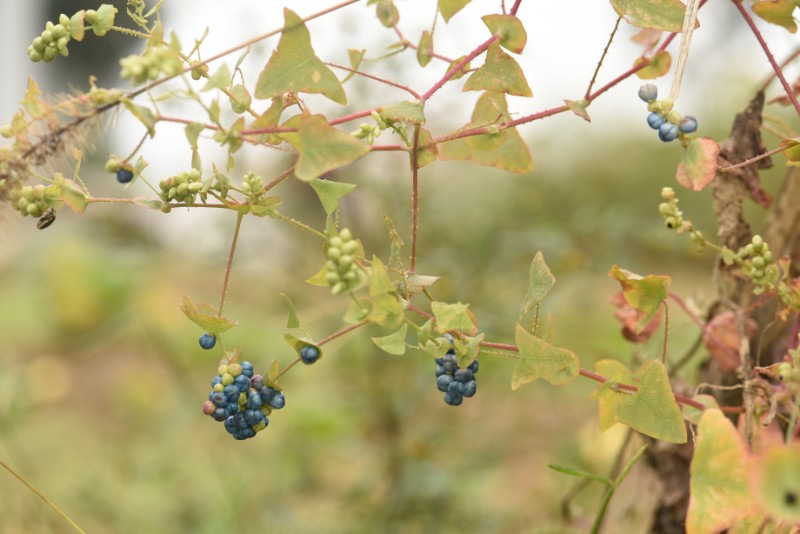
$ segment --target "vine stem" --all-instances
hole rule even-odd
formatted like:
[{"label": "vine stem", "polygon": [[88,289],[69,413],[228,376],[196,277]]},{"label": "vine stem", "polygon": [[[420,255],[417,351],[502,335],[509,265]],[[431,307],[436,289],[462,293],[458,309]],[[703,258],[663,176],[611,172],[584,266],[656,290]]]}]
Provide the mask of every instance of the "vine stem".
[{"label": "vine stem", "polygon": [[521,4],[522,0],[515,0],[515,1],[509,13],[512,15],[516,15]]},{"label": "vine stem", "polygon": [[234,234],[232,240],[227,262],[224,278],[221,297],[218,314],[221,318],[223,310],[228,289],[229,280],[236,246],[238,241],[239,232],[244,213],[240,212],[237,212]]},{"label": "vine stem", "polygon": [[[369,319],[348,326],[324,338],[316,344],[322,346],[337,338],[364,326],[370,323]],[[275,379],[276,381],[280,378],[299,362],[302,360],[299,356],[278,374]]]},{"label": "vine stem", "polygon": [[778,65],[767,44],[752,18],[744,7],[741,2],[735,1],[734,4],[755,36],[765,53],[775,73],[797,113],[800,114],[800,105],[791,87],[788,83],[783,74],[781,67]]},{"label": "vine stem", "polygon": [[623,16],[620,15],[617,20],[606,45],[602,53],[599,61],[595,69],[585,94],[584,98],[588,100],[593,86],[596,81],[599,72],[605,58],[606,57],[612,43],[613,39],[617,32]]},{"label": "vine stem", "polygon": [[419,99],[420,95],[412,89],[406,86],[396,82],[349,67],[329,62],[324,63],[331,67],[347,71],[348,72],[397,88],[407,92],[417,99]]},{"label": "vine stem", "polygon": [[466,56],[454,66],[448,70],[446,74],[438,81],[425,93],[419,98],[422,102],[426,101],[434,94],[448,81],[462,69],[467,64],[473,59],[488,49],[495,41],[499,40],[499,36],[493,34],[492,36]]},{"label": "vine stem", "polygon": [[296,226],[301,229],[314,235],[326,241],[327,235],[293,218],[285,215],[278,212],[275,212],[271,217],[287,222]]},{"label": "vine stem", "polygon": [[663,344],[662,351],[662,364],[666,365],[667,354],[668,348],[669,324],[669,307],[665,299],[662,303],[665,313],[665,324]]},{"label": "vine stem", "polygon": [[412,151],[411,155],[412,177],[412,232],[411,255],[409,273],[414,274],[416,269],[417,249],[418,224],[419,202],[418,163],[418,149],[420,128],[420,124],[415,124]]},{"label": "vine stem", "polygon": [[0,465],[4,468],[22,483],[49,506],[60,515],[78,532],[82,534],[86,532],[81,528],[64,512],[44,495],[18,474],[10,467],[4,461],[0,460]]},{"label": "vine stem", "polygon": [[738,163],[724,167],[720,167],[718,166],[717,170],[724,173],[732,171],[752,164],[758,161],[769,157],[786,149],[786,146],[780,146],[776,148]]},{"label": "vine stem", "polygon": [[614,481],[612,485],[608,487],[603,497],[602,503],[591,529],[591,534],[595,534],[599,532],[601,526],[606,512],[611,499],[617,489],[627,476],[630,471],[644,453],[647,448],[647,444],[644,444],[625,466],[621,473]]}]

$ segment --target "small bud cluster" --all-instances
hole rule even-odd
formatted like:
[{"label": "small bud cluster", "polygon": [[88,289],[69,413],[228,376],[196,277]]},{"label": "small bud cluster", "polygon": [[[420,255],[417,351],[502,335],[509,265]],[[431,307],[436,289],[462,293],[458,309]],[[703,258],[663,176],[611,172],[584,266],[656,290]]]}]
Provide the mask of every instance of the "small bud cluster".
[{"label": "small bud cluster", "polygon": [[166,202],[174,201],[183,203],[187,205],[193,204],[197,194],[203,191],[204,186],[201,180],[200,170],[193,169],[190,171],[181,173],[163,180],[159,183],[162,199]]},{"label": "small bud cluster", "polygon": [[367,123],[361,123],[358,130],[354,131],[351,135],[356,138],[364,140],[366,144],[371,145],[373,144],[375,139],[382,133],[382,128],[378,125],[374,125]]},{"label": "small bud cluster", "polygon": [[776,369],[778,376],[785,385],[789,388],[792,393],[796,395],[800,394],[800,348],[796,348],[788,351],[789,361],[785,360],[781,363],[776,365]]},{"label": "small bud cluster", "polygon": [[55,206],[59,199],[57,191],[54,191],[54,186],[45,186],[41,183],[33,186],[23,186],[10,190],[9,195],[9,199],[12,206],[20,212],[23,216],[42,217],[48,209]]},{"label": "small bud cluster", "polygon": [[657,100],[657,87],[653,84],[647,84],[640,87],[638,94],[641,99],[648,104],[648,110],[647,123],[653,129],[658,130],[659,139],[665,142],[670,142],[680,137],[684,139],[688,135],[696,132],[698,125],[697,119],[692,115],[682,116],[673,109],[674,104],[672,99]]},{"label": "small bud cluster", "polygon": [[212,390],[203,406],[204,413],[219,422],[224,422],[225,429],[237,440],[252,438],[269,424],[268,417],[274,409],[282,409],[285,405],[285,395],[275,387],[266,384],[262,375],[254,374],[252,363],[245,361],[240,364],[236,363],[223,364],[218,369],[218,373],[211,382]]},{"label": "small bud cluster", "polygon": [[459,368],[457,358],[454,349],[449,349],[443,358],[436,358],[437,367],[435,372],[437,379],[437,388],[441,391],[445,393],[444,400],[448,405],[455,406],[462,404],[464,397],[472,397],[476,393],[477,387],[475,377],[479,368],[478,359],[474,360],[467,368]]},{"label": "small bud cluster", "polygon": [[773,254],[768,245],[760,235],[754,235],[750,243],[743,247],[737,252],[737,256],[743,261],[743,270],[745,274],[751,277],[755,286],[755,291],[760,292],[773,287],[777,284],[780,277],[780,273],[777,265],[773,263]]},{"label": "small bud cluster", "polygon": [[122,66],[121,77],[124,79],[129,79],[135,85],[158,79],[161,75],[168,76],[173,76],[179,74],[182,68],[181,60],[174,50],[164,46],[149,48],[143,55],[131,55],[121,59],[119,64]]},{"label": "small bud cluster", "polygon": [[263,190],[264,185],[261,177],[251,171],[243,177],[242,192],[253,202],[257,203],[265,194]]},{"label": "small bud cluster", "polygon": [[69,30],[67,29],[70,25],[70,18],[64,14],[59,15],[59,23],[54,25],[52,22],[48,21],[44,30],[41,35],[33,39],[32,44],[28,47],[27,52],[30,59],[35,62],[42,61],[51,62],[59,55],[68,56],[68,51],[67,46],[71,38]]},{"label": "small bud cluster", "polygon": [[358,249],[358,243],[353,238],[350,229],[344,228],[335,236],[330,237],[327,242],[325,252],[327,258],[325,278],[330,286],[333,295],[352,290],[361,283],[361,272],[354,260],[354,255]]}]

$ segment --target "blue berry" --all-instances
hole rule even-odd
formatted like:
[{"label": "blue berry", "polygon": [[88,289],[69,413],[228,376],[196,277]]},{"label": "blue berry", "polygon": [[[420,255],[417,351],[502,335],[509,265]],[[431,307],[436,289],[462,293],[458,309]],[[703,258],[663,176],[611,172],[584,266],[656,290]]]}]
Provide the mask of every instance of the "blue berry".
[{"label": "blue berry", "polygon": [[212,380],[211,384],[212,388],[217,384],[221,383],[222,382],[222,378],[221,375],[216,375]]},{"label": "blue berry", "polygon": [[638,97],[645,102],[650,102],[656,100],[658,94],[657,87],[653,84],[645,84],[639,88],[638,93]]},{"label": "blue berry", "polygon": [[479,363],[477,359],[475,359],[468,367],[468,369],[472,371],[473,375],[477,373],[479,369]]},{"label": "blue berry", "polygon": [[227,408],[219,407],[213,412],[212,416],[215,420],[220,422],[226,420],[229,414],[228,413],[226,409]]},{"label": "blue berry", "polygon": [[213,402],[216,406],[220,407],[221,406],[225,406],[227,403],[225,394],[222,392],[212,392],[209,396],[209,400]]},{"label": "blue berry", "polygon": [[252,391],[248,394],[246,405],[248,409],[255,410],[259,408],[262,404],[262,399],[258,392]]},{"label": "blue berry", "polygon": [[233,403],[237,402],[240,391],[238,387],[232,384],[225,387],[224,393],[229,402],[233,402]]},{"label": "blue berry", "polygon": [[446,374],[443,366],[438,364],[435,373],[435,375],[438,377],[442,375]]},{"label": "blue berry", "polygon": [[208,333],[204,333],[199,339],[199,343],[202,348],[207,350],[211,349],[215,346],[216,342],[216,335]]},{"label": "blue berry", "polygon": [[302,360],[304,364],[310,365],[314,363],[318,360],[320,356],[320,352],[318,348],[314,346],[310,345],[305,345],[300,351],[300,355]]},{"label": "blue berry", "polygon": [[465,397],[472,397],[476,393],[477,387],[475,379],[464,384],[464,388],[463,395]]},{"label": "blue berry", "polygon": [[242,370],[242,374],[248,377],[248,378],[252,378],[254,375],[254,370],[253,365],[249,362],[246,361],[241,363]]},{"label": "blue berry", "polygon": [[653,129],[659,129],[666,121],[664,117],[658,113],[652,111],[647,117],[647,122],[649,126]]},{"label": "blue berry", "polygon": [[445,374],[438,377],[437,380],[437,389],[445,393],[448,389],[449,384],[453,381],[453,376]]},{"label": "blue berry", "polygon": [[238,403],[233,402],[228,404],[227,403],[226,409],[229,416],[232,416],[239,412],[239,408]]},{"label": "blue berry", "polygon": [[282,409],[285,405],[285,396],[280,392],[276,392],[272,397],[267,403],[270,407],[277,409]]},{"label": "blue berry", "polygon": [[674,140],[678,137],[679,133],[678,127],[674,124],[666,122],[660,126],[658,131],[658,135],[661,140],[665,142],[670,142]]},{"label": "blue berry", "polygon": [[463,394],[464,390],[464,383],[453,380],[453,381],[449,383],[447,389],[447,393],[454,393]]},{"label": "blue berry", "polygon": [[698,124],[697,120],[694,116],[688,115],[683,117],[680,123],[679,127],[680,131],[685,134],[689,134],[693,133],[697,130]]},{"label": "blue berry", "polygon": [[135,174],[131,170],[124,168],[120,168],[116,173],[116,178],[119,183],[123,184],[131,182]]},{"label": "blue berry", "polygon": [[234,384],[242,392],[247,392],[250,387],[250,378],[242,374],[234,378]]},{"label": "blue berry", "polygon": [[463,401],[463,397],[460,393],[454,392],[448,392],[444,395],[444,401],[449,405],[456,406],[460,405]]}]

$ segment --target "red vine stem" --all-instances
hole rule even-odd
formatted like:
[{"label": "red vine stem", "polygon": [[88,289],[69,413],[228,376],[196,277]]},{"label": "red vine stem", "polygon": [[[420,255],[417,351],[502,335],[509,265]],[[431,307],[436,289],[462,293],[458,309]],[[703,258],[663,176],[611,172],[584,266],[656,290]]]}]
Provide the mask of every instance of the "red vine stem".
[{"label": "red vine stem", "polygon": [[777,63],[770,50],[765,40],[747,11],[741,2],[735,1],[734,4],[750,28],[764,51],[776,75],[797,112],[800,116],[800,105],[793,91],[784,76],[781,68]]},{"label": "red vine stem", "polygon": [[370,322],[369,320],[364,320],[344,328],[328,336],[317,343],[318,346],[321,346],[335,339],[359,328],[364,326]]},{"label": "red vine stem", "polygon": [[414,127],[414,133],[411,157],[412,175],[412,233],[411,252],[410,267],[409,271],[411,274],[415,273],[416,266],[417,252],[418,221],[419,207],[418,153],[420,125],[416,124]]},{"label": "red vine stem", "polygon": [[326,65],[343,70],[347,71],[354,74],[397,88],[407,92],[417,99],[419,99],[420,95],[412,89],[406,86],[396,82],[349,67],[329,62]]},{"label": "red vine stem", "polygon": [[512,15],[516,15],[522,1],[523,0],[515,0],[515,1],[509,13]]},{"label": "red vine stem", "polygon": [[499,36],[493,34],[492,36],[466,56],[454,66],[448,70],[446,74],[438,81],[425,93],[419,98],[422,102],[426,101],[434,94],[448,81],[462,69],[467,64],[473,59],[488,49],[495,41],[499,40]]},{"label": "red vine stem", "polygon": [[240,211],[237,214],[234,234],[232,240],[227,262],[224,278],[220,303],[219,310],[217,315],[221,318],[227,293],[229,280],[235,251],[238,239],[239,232],[244,213]]}]

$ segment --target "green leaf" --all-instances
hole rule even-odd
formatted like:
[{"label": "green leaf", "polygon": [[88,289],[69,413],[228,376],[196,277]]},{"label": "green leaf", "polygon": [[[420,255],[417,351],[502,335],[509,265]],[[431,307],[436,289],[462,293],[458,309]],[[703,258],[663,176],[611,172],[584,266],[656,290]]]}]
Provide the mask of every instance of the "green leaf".
[{"label": "green leaf", "polygon": [[315,54],[311,44],[310,35],[301,18],[291,10],[284,8],[285,25],[278,46],[258,78],[255,91],[255,97],[261,99],[272,98],[288,92],[321,94],[340,104],[344,105],[347,101],[345,92],[337,77],[333,73]]},{"label": "green leaf", "polygon": [[73,181],[65,181],[62,185],[61,193],[64,203],[75,213],[81,213],[85,212],[88,202],[88,196],[75,185]]},{"label": "green leaf", "polygon": [[155,117],[152,111],[146,107],[137,105],[127,98],[121,98],[121,101],[127,110],[147,128],[148,132],[152,138],[155,134]]},{"label": "green leaf", "polygon": [[[358,70],[364,58],[366,50],[364,49],[356,50],[358,49],[348,49],[348,54],[350,65],[353,70]],[[341,81],[341,83],[344,83],[354,76],[355,76],[355,72],[349,72]]]},{"label": "green leaf", "polygon": [[500,38],[499,44],[504,48],[518,54],[523,51],[527,41],[527,35],[523,25],[519,18],[513,15],[494,14],[483,16],[482,19],[494,36],[499,34]]},{"label": "green leaf", "polygon": [[621,361],[610,359],[604,359],[595,362],[595,371],[599,374],[609,379],[606,382],[602,383],[592,395],[598,402],[599,427],[604,432],[608,430],[617,423],[614,417],[614,406],[616,402],[627,397],[627,395],[618,391],[614,387],[614,383],[630,383],[633,376],[632,372]]},{"label": "green leaf", "polygon": [[376,7],[376,14],[381,23],[386,27],[389,28],[393,27],[399,20],[399,13],[396,6],[392,0],[378,0]]},{"label": "green leaf", "polygon": [[433,52],[433,39],[431,33],[427,30],[422,33],[420,41],[417,48],[417,59],[420,66],[424,68],[431,61]]},{"label": "green leaf", "polygon": [[387,328],[393,328],[399,325],[403,321],[404,315],[404,309],[395,293],[382,293],[373,297],[373,306],[368,318],[371,321]]},{"label": "green leaf", "polygon": [[777,520],[796,522],[800,521],[800,502],[797,498],[800,494],[800,445],[795,441],[790,446],[777,445],[767,448],[755,462],[753,493],[756,499],[760,502],[767,513]]},{"label": "green leaf", "polygon": [[[454,74],[449,78],[449,81],[456,80],[462,77],[467,74],[471,66],[471,62],[467,62]],[[448,68],[447,73],[448,74],[459,64],[464,60],[466,56],[461,56],[451,62]]]},{"label": "green leaf", "polygon": [[745,446],[734,426],[719,409],[708,409],[704,413],[698,426],[694,453],[690,469],[690,499],[686,522],[687,533],[719,532],[736,523],[737,518],[742,517],[752,510],[752,500],[749,489]]},{"label": "green leaf", "polygon": [[404,298],[409,299],[419,293],[439,280],[439,277],[435,276],[428,276],[415,274],[405,277],[405,284],[399,283],[400,287],[404,289],[402,292]]},{"label": "green leaf", "polygon": [[211,305],[207,304],[194,305],[188,297],[182,297],[182,304],[181,309],[186,316],[193,322],[198,325],[206,332],[216,335],[226,331],[236,325],[237,323],[230,320],[224,317],[218,316],[216,310]]},{"label": "green leaf", "polygon": [[383,117],[394,122],[400,122],[408,124],[425,124],[424,109],[424,103],[420,101],[403,101],[398,103],[385,106],[377,109]]},{"label": "green leaf", "polygon": [[[528,147],[514,127],[502,130],[507,134],[504,142],[495,148],[487,150],[477,150],[462,138],[447,141],[440,146],[439,158],[443,160],[464,160],[516,173],[526,173],[534,171],[534,164]],[[483,127],[494,122],[508,114],[505,94],[486,92],[478,100],[472,115],[472,122],[463,129]]]},{"label": "green leaf", "polygon": [[679,33],[682,29],[685,12],[685,6],[678,0],[610,0],[612,6],[619,15],[624,17],[626,21],[635,26],[646,28],[650,28]]},{"label": "green leaf", "polygon": [[579,469],[555,464],[548,464],[547,467],[555,471],[571,476],[585,478],[599,482],[611,486],[614,482],[606,477]]},{"label": "green leaf", "polygon": [[290,333],[284,333],[284,339],[296,352],[298,357],[300,357],[301,350],[307,346],[315,347],[319,352],[319,359],[323,358],[323,352],[321,348],[311,340],[307,338],[299,338]]},{"label": "green leaf", "polygon": [[448,22],[453,16],[467,5],[472,0],[439,0],[438,7],[441,14],[445,21]]},{"label": "green leaf", "polygon": [[407,324],[404,323],[398,331],[383,337],[371,337],[372,341],[382,350],[393,355],[401,355],[405,353],[406,349],[406,345],[405,340],[407,332]]},{"label": "green leaf", "polygon": [[641,322],[645,325],[658,310],[662,302],[668,297],[671,277],[662,275],[649,275],[644,277],[613,265],[609,272],[609,276],[620,282],[626,300],[629,305],[647,315]]},{"label": "green leaf", "polygon": [[649,62],[646,66],[636,72],[636,75],[641,79],[655,79],[665,75],[669,70],[671,66],[671,55],[666,51],[659,51],[651,59],[639,58],[634,62],[634,66],[637,66],[644,62]]},{"label": "green leaf", "polygon": [[232,97],[230,100],[231,107],[235,114],[240,114],[245,113],[250,107],[252,100],[248,91],[244,85],[238,84],[231,88]]},{"label": "green leaf", "polygon": [[369,277],[369,292],[371,296],[375,297],[385,293],[394,293],[395,289],[392,283],[388,273],[382,261],[377,256],[373,256],[372,260],[370,276]]},{"label": "green leaf", "polygon": [[541,250],[537,252],[531,263],[529,273],[529,285],[520,310],[520,319],[527,315],[533,308],[541,303],[547,296],[555,285],[555,278],[545,262]]},{"label": "green leaf", "polygon": [[82,41],[85,35],[85,25],[84,20],[85,10],[80,10],[73,15],[70,19],[69,27],[67,29],[69,30],[71,38],[78,42]]},{"label": "green leaf", "polygon": [[589,115],[587,110],[590,103],[588,100],[584,99],[577,101],[565,99],[564,101],[567,106],[573,113],[582,118],[588,122],[591,122],[591,119]]},{"label": "green leaf", "polygon": [[792,33],[797,32],[797,25],[792,14],[797,4],[794,0],[757,0],[753,2],[752,9],[754,13],[764,20],[772,24],[778,25],[783,27]]},{"label": "green leaf", "polygon": [[199,135],[203,130],[205,126],[201,123],[195,123],[188,124],[185,128],[185,133],[187,140],[188,140],[193,151],[196,151],[198,148],[198,141]]},{"label": "green leaf", "polygon": [[680,409],[675,399],[664,365],[659,361],[651,361],[643,368],[638,391],[619,400],[614,405],[614,412],[616,421],[625,424],[635,430],[651,437],[672,443],[683,443],[687,441],[686,429]]},{"label": "green leaf", "polygon": [[424,128],[420,128],[418,139],[417,162],[418,169],[436,161],[438,154],[438,148],[436,144],[432,144],[428,145],[432,139],[430,132]]},{"label": "green leaf", "polygon": [[553,385],[560,386],[570,383],[579,375],[580,365],[578,356],[570,350],[553,346],[543,340],[529,333],[518,323],[516,327],[515,341],[520,353],[520,358],[514,368],[512,375],[512,391],[528,383],[543,378]]},{"label": "green leaf", "polygon": [[266,378],[265,382],[269,385],[276,388],[276,389],[281,390],[277,386],[277,381],[280,374],[279,362],[277,358],[274,358],[271,363],[266,373]]},{"label": "green leaf", "polygon": [[463,336],[464,343],[461,339],[457,338],[453,341],[456,347],[456,354],[459,367],[466,368],[477,358],[480,351],[480,344],[486,335],[482,333],[473,337],[467,336]]},{"label": "green leaf", "polygon": [[145,197],[137,197],[132,200],[137,205],[159,211],[163,211],[166,206],[164,202],[158,199],[149,198]]},{"label": "green leaf", "polygon": [[472,332],[476,327],[471,316],[468,312],[469,304],[464,304],[460,302],[451,304],[435,301],[431,303],[431,307],[436,323],[436,328],[437,332],[442,333],[454,331]]},{"label": "green leaf", "polygon": [[286,327],[291,329],[292,328],[298,328],[300,325],[295,306],[289,296],[284,293],[281,293],[289,308],[289,313]]},{"label": "green leaf", "polygon": [[432,336],[433,323],[433,319],[428,319],[422,326],[416,327],[418,344],[422,346],[430,340]]},{"label": "green leaf", "polygon": [[215,89],[227,89],[231,83],[231,76],[230,71],[226,63],[223,63],[214,74],[209,77],[201,92],[209,91]]},{"label": "green leaf", "polygon": [[327,215],[329,215],[335,211],[339,205],[340,199],[350,193],[357,187],[356,184],[351,184],[331,181],[323,179],[313,179],[309,183],[318,196]]},{"label": "green leaf", "polygon": [[484,64],[470,76],[463,87],[463,91],[478,90],[483,90],[526,97],[531,97],[532,93],[520,65],[509,55],[502,51],[500,44],[496,42],[489,47]]},{"label": "green leaf", "polygon": [[702,404],[705,408],[703,411],[693,406],[687,404],[682,406],[683,415],[685,420],[695,425],[698,425],[701,418],[708,409],[719,409],[719,405],[714,397],[710,395],[700,394],[692,397],[692,399]]},{"label": "green leaf", "polygon": [[37,84],[33,78],[29,76],[25,94],[23,99],[21,102],[29,114],[33,117],[41,117],[49,112],[49,106],[41,97],[41,92]]},{"label": "green leaf", "polygon": [[310,181],[332,170],[353,162],[370,152],[369,147],[353,137],[330,126],[322,115],[310,115],[302,114],[291,118],[283,125],[290,128],[297,127],[297,133],[283,133],[279,135],[295,147],[300,152],[295,169],[295,175],[301,180]]},{"label": "green leaf", "polygon": [[110,4],[103,4],[96,10],[97,14],[97,22],[92,27],[94,34],[101,37],[105,35],[114,25],[115,16],[117,12],[117,8]]},{"label": "green leaf", "polygon": [[677,169],[676,180],[683,186],[696,191],[701,191],[714,179],[718,165],[719,145],[712,139],[707,137],[693,139],[690,143],[688,148],[682,151],[681,161]]}]

